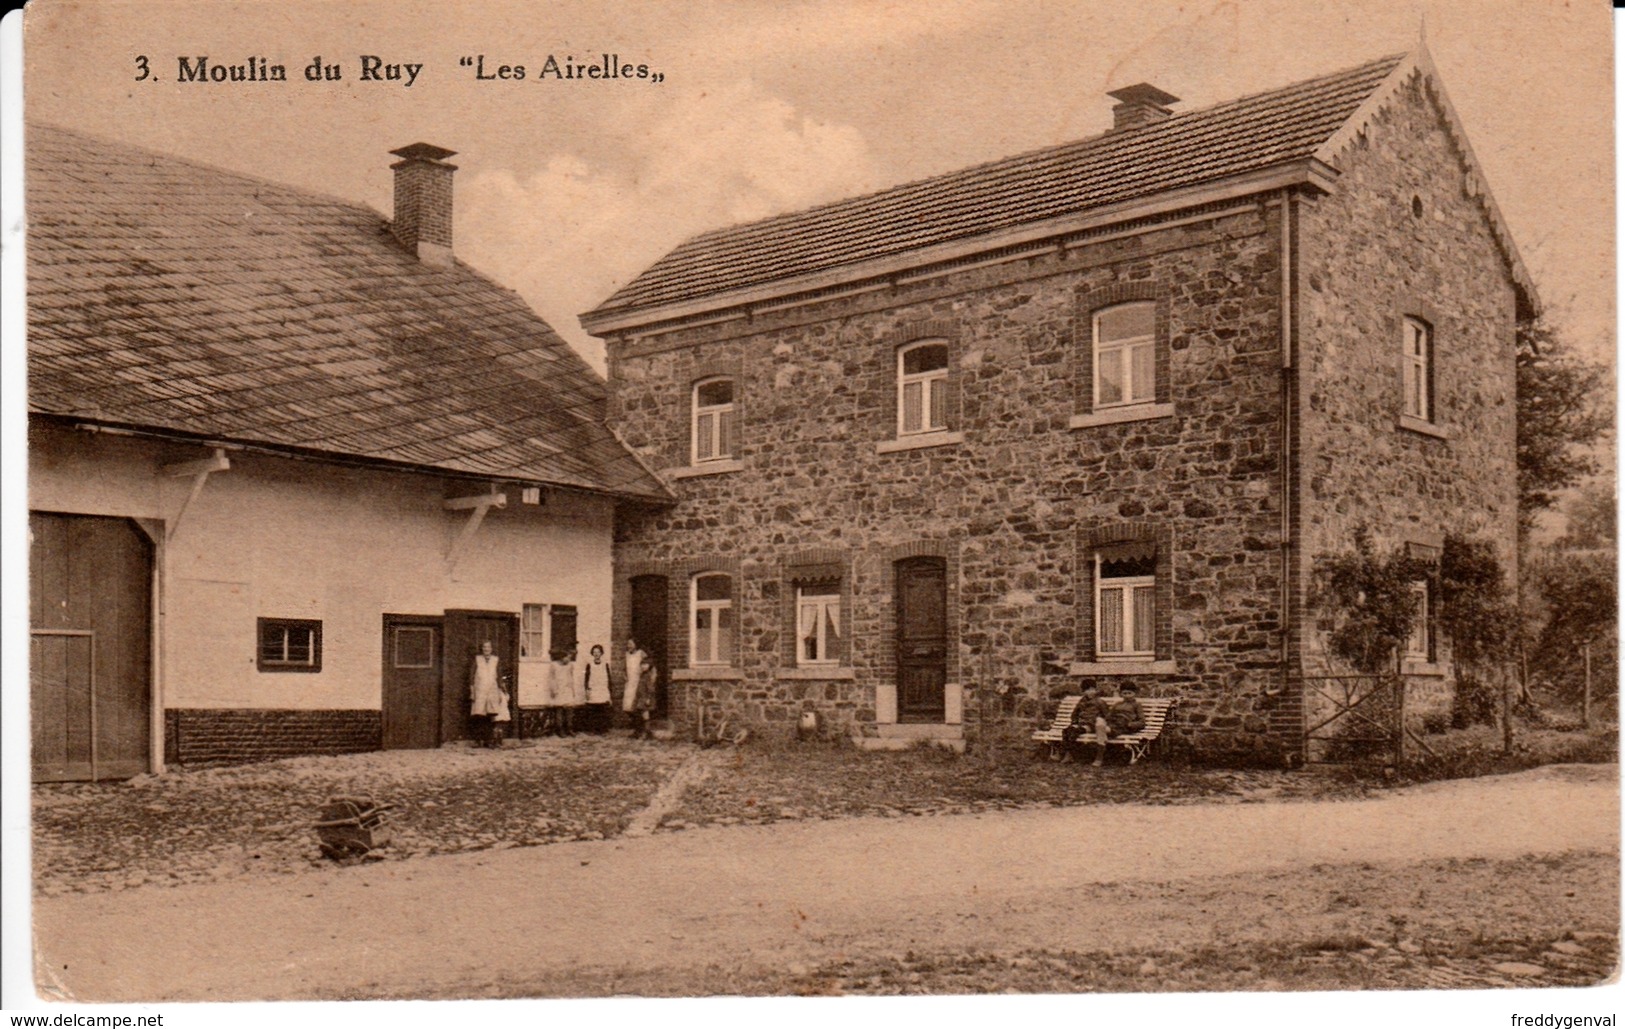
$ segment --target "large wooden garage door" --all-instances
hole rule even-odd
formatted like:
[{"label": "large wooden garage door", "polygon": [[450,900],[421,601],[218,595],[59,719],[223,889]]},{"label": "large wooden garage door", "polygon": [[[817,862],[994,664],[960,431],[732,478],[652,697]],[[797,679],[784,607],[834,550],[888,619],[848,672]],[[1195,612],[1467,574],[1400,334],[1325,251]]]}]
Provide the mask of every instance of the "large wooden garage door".
[{"label": "large wooden garage door", "polygon": [[151,709],[151,621],[152,545],[143,532],[129,519],[40,513],[30,515],[32,773],[37,781],[125,778],[148,771]]}]

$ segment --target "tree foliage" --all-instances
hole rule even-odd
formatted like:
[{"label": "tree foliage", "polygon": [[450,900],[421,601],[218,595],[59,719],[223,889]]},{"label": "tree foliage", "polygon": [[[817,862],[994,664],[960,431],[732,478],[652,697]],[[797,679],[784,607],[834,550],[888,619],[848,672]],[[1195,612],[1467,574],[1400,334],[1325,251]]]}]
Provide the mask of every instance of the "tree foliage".
[{"label": "tree foliage", "polygon": [[1617,687],[1618,611],[1615,555],[1611,549],[1564,550],[1559,548],[1531,563],[1530,576],[1536,586],[1544,616],[1538,628],[1530,655],[1531,669],[1537,678],[1555,687],[1559,694],[1571,699],[1580,695],[1584,677],[1584,649],[1590,646],[1594,690],[1599,697],[1613,695]]},{"label": "tree foliage", "polygon": [[1534,514],[1555,504],[1559,493],[1596,470],[1596,461],[1586,450],[1611,426],[1611,414],[1604,403],[1606,375],[1602,366],[1582,361],[1567,353],[1556,331],[1543,318],[1519,323],[1516,336],[1516,439],[1520,527],[1527,529]]},{"label": "tree foliage", "polygon": [[1507,587],[1506,576],[1493,544],[1486,539],[1446,534],[1439,569],[1439,626],[1451,642],[1453,658],[1457,663],[1478,666],[1509,662],[1515,652],[1519,620],[1515,602]]},{"label": "tree foliage", "polygon": [[1332,621],[1326,640],[1331,654],[1364,674],[1393,671],[1400,647],[1408,637],[1420,604],[1412,586],[1429,575],[1428,566],[1399,551],[1385,557],[1377,553],[1368,529],[1361,527],[1355,531],[1352,551],[1320,558],[1317,564],[1313,605]]},{"label": "tree foliage", "polygon": [[1559,542],[1560,548],[1576,550],[1599,550],[1615,548],[1617,537],[1617,505],[1612,475],[1594,478],[1572,496],[1565,506],[1568,522],[1567,532]]}]

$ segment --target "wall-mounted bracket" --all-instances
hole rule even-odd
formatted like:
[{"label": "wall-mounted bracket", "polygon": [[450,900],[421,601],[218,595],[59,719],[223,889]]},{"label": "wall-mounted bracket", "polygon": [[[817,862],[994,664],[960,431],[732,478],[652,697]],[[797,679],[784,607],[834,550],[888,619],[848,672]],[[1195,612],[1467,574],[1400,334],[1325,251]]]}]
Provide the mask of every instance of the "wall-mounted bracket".
[{"label": "wall-mounted bracket", "polygon": [[506,495],[493,486],[488,493],[447,499],[443,503],[443,508],[448,511],[469,511],[469,517],[447,555],[447,575],[452,574],[465,548],[479,528],[489,510],[493,508],[501,509],[506,507]]},{"label": "wall-mounted bracket", "polygon": [[166,540],[173,541],[188,509],[200,494],[210,474],[231,470],[231,464],[223,448],[215,448],[210,457],[165,465],[162,470],[167,475],[178,477],[192,476],[193,480],[192,486],[179,511],[169,525]]}]

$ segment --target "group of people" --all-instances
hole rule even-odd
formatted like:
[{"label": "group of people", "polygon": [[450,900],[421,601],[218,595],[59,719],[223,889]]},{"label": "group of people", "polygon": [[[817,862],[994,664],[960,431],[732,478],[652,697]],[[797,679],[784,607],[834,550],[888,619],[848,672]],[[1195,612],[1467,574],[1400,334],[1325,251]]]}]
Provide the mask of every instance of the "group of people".
[{"label": "group of people", "polygon": [[[553,650],[545,684],[540,735],[567,737],[580,733],[605,734],[611,729],[615,674],[605,660],[605,647],[594,643],[589,650],[589,662],[579,663],[576,648]],[[500,747],[509,720],[511,677],[503,673],[491,641],[485,640],[474,658],[470,681],[471,713],[477,728],[476,737],[484,747]],[[652,739],[649,721],[656,704],[657,669],[634,639],[626,640],[625,677],[621,705],[631,718],[633,739]]]},{"label": "group of people", "polygon": [[1145,727],[1145,718],[1137,697],[1137,688],[1131,683],[1124,683],[1120,689],[1120,697],[1116,700],[1103,696],[1093,686],[1086,690],[1073,712],[1070,723],[1063,731],[1063,757],[1069,760],[1081,740],[1088,739],[1097,745],[1092,763],[1095,767],[1103,765],[1108,742],[1113,737],[1137,733]]}]

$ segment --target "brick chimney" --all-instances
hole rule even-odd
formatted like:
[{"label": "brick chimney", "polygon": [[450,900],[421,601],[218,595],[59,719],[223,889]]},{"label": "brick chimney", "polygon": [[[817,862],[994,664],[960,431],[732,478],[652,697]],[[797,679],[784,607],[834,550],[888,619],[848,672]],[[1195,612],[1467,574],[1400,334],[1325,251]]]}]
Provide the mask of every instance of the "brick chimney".
[{"label": "brick chimney", "polygon": [[1108,95],[1120,101],[1113,107],[1114,123],[1112,131],[1122,131],[1160,122],[1172,116],[1168,106],[1179,102],[1179,98],[1146,83],[1140,83],[1112,91]]},{"label": "brick chimney", "polygon": [[394,175],[394,216],[390,229],[402,245],[424,263],[437,267],[450,265],[452,258],[453,195],[452,178],[457,166],[445,162],[456,152],[420,142],[390,152],[402,159],[391,165]]}]

